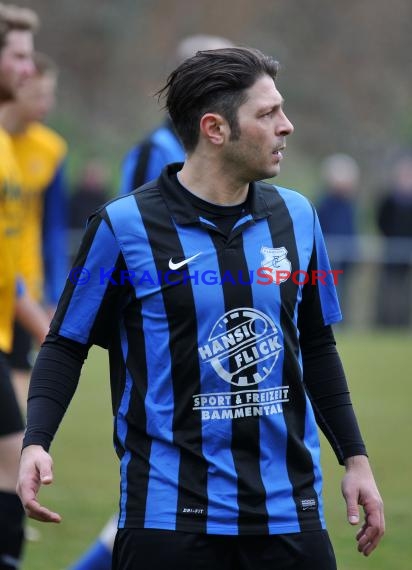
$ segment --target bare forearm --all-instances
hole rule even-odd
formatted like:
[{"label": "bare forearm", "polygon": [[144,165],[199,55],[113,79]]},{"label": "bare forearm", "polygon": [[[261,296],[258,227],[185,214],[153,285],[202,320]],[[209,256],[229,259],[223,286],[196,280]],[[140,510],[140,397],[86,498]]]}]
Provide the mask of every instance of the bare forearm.
[{"label": "bare forearm", "polygon": [[44,340],[48,331],[50,323],[50,320],[47,314],[40,305],[25,294],[16,301],[15,315],[16,319],[36,340],[40,345]]}]

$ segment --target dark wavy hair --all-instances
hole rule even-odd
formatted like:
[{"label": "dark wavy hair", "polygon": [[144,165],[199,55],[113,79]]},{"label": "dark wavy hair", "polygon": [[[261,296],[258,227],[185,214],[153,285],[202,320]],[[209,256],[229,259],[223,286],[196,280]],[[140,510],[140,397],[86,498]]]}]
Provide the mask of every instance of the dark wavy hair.
[{"label": "dark wavy hair", "polygon": [[35,12],[29,8],[21,7],[11,4],[6,4],[0,3],[0,51],[4,48],[8,33],[14,30],[30,31],[35,34],[39,26],[39,18]]},{"label": "dark wavy hair", "polygon": [[237,115],[238,107],[247,100],[246,90],[252,86],[261,76],[268,75],[275,80],[279,67],[277,61],[256,49],[244,47],[235,47],[212,50],[201,51],[178,66],[169,76],[165,85],[157,94],[161,98],[165,98],[166,102],[165,106],[173,122],[175,128],[187,152],[193,151],[198,143],[200,118],[207,112],[213,112],[221,114],[228,122],[230,127],[232,140],[236,140],[240,134]]}]

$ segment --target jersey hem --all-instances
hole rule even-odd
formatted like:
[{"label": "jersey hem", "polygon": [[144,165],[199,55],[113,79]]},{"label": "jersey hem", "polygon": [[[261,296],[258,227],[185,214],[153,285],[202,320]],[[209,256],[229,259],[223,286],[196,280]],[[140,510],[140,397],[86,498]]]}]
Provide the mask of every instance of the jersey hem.
[{"label": "jersey hem", "polygon": [[82,344],[87,344],[88,342],[88,337],[84,335],[79,335],[79,333],[77,332],[72,332],[66,328],[61,327],[60,329],[51,331],[61,336]]},{"label": "jersey hem", "polygon": [[324,323],[325,325],[329,325],[342,321],[343,317],[342,313],[340,312],[335,312],[337,313],[333,313],[330,315],[326,315],[328,316],[324,317]]},{"label": "jersey hem", "polygon": [[[222,525],[202,522],[197,524],[190,520],[185,524],[179,522],[179,532],[186,532],[204,534],[229,535],[262,535],[285,534],[319,530],[319,518],[315,518],[312,523],[305,521],[305,528],[303,531],[298,523],[286,524],[269,524],[266,532],[262,530],[262,525],[243,525],[240,532],[238,525]],[[118,526],[121,528],[141,528],[177,531],[175,521],[159,521],[136,519],[128,517],[127,523]],[[321,525],[322,529],[326,529],[325,521],[321,519]]]}]

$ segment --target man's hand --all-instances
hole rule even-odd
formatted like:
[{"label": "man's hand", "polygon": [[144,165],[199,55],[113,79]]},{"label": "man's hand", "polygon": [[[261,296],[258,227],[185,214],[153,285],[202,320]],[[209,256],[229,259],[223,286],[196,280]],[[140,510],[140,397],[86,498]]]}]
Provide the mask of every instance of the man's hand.
[{"label": "man's hand", "polygon": [[59,523],[61,520],[61,516],[40,505],[37,496],[41,485],[48,485],[52,483],[53,479],[53,475],[52,468],[53,464],[51,456],[40,446],[36,445],[30,445],[24,449],[21,456],[19,473],[17,487],[16,491],[19,496],[28,517],[35,519],[42,522],[50,522]]},{"label": "man's hand", "polygon": [[362,527],[356,535],[356,539],[358,543],[358,551],[367,556],[375,549],[384,533],[385,529],[385,524],[383,508],[383,503],[376,485],[367,456],[355,456],[345,459],[346,473],[342,482],[342,492],[347,505],[347,510],[348,520],[350,524],[355,525],[359,524],[359,512],[358,505],[362,505],[365,516],[365,521]]}]

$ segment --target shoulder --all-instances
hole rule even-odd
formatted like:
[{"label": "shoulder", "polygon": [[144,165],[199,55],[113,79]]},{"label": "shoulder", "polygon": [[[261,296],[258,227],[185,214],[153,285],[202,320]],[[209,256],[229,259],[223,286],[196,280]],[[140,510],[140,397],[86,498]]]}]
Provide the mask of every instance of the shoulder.
[{"label": "shoulder", "polygon": [[184,159],[184,151],[181,143],[171,128],[164,124],[158,127],[145,136],[126,153],[123,161],[124,165],[128,163],[136,161],[142,153],[145,153],[163,156],[163,155],[167,155],[168,162],[180,161]]},{"label": "shoulder", "polygon": [[4,180],[15,185],[20,184],[20,173],[13,149],[11,137],[9,135],[5,130],[0,127],[0,182],[3,186]]},{"label": "shoulder", "polygon": [[43,124],[35,122],[30,125],[24,134],[20,136],[23,140],[42,148],[43,152],[49,155],[49,156],[57,161],[61,161],[67,153],[67,144],[63,138],[57,132]]},{"label": "shoulder", "polygon": [[155,144],[159,144],[163,143],[172,139],[176,139],[174,132],[166,125],[161,125],[152,132],[148,138],[154,142]]},{"label": "shoulder", "polygon": [[184,160],[185,153],[182,144],[171,127],[167,124],[163,124],[150,133],[137,147],[139,151],[147,150],[153,157],[161,160],[165,163],[170,162],[178,162]]},{"label": "shoulder", "polygon": [[259,185],[260,190],[264,193],[265,197],[273,202],[280,199],[286,206],[292,216],[297,213],[306,215],[313,219],[314,211],[314,207],[311,201],[302,194],[296,190],[276,185],[272,185],[268,183],[262,182]]},{"label": "shoulder", "polygon": [[118,222],[127,221],[133,216],[133,212],[137,213],[139,208],[138,204],[149,202],[156,203],[160,197],[158,180],[153,180],[135,190],[131,193],[114,198],[102,206],[102,207],[96,212],[109,219],[116,218]]},{"label": "shoulder", "polygon": [[147,218],[153,216],[157,219],[159,209],[163,207],[161,197],[155,183],[149,183],[130,193],[115,198],[104,204],[97,210],[93,214],[88,221],[88,225],[93,233],[93,227],[99,226],[102,221],[110,230],[121,249],[125,246],[130,247],[135,247],[138,242],[146,233],[145,226],[146,228]]},{"label": "shoulder", "polygon": [[164,124],[153,132],[150,140],[154,150],[166,156],[168,162],[178,162],[184,160],[185,154],[182,144],[170,126]]},{"label": "shoulder", "polygon": [[4,157],[6,153],[11,154],[12,154],[12,152],[11,139],[9,135],[4,129],[0,127],[0,150],[3,158]]}]

